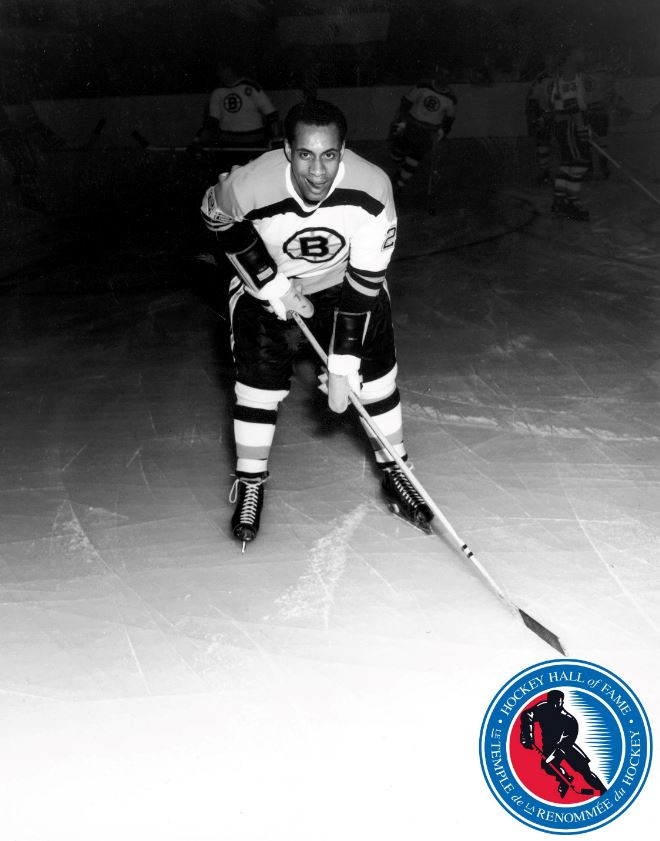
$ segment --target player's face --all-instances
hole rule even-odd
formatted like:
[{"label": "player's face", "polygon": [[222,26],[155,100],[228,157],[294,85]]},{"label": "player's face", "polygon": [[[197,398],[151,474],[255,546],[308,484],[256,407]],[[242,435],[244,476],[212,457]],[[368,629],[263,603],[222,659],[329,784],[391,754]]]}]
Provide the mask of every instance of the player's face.
[{"label": "player's face", "polygon": [[292,180],[297,193],[307,202],[314,204],[323,200],[327,195],[335,178],[343,155],[344,145],[340,143],[338,127],[334,124],[319,126],[298,123],[293,144],[285,141],[285,153],[291,164]]}]

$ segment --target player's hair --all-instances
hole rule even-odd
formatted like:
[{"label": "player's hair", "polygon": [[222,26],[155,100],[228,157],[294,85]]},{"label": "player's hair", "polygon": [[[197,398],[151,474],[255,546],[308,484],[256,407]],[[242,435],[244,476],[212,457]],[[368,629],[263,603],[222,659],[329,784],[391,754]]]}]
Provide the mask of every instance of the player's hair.
[{"label": "player's hair", "polygon": [[293,106],[286,115],[284,122],[284,135],[289,144],[293,145],[298,124],[302,123],[306,125],[325,126],[335,124],[338,128],[340,145],[344,142],[347,132],[347,123],[343,112],[334,104],[324,100],[309,98]]}]

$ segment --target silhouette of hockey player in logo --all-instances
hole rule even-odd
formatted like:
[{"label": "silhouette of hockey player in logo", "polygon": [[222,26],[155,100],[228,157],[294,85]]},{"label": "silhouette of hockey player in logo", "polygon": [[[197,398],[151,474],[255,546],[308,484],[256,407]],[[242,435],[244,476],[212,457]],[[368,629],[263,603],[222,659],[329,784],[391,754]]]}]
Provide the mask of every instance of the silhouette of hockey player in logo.
[{"label": "silhouette of hockey player in logo", "polygon": [[[590,767],[590,759],[576,743],[579,727],[577,719],[564,709],[564,693],[559,690],[552,690],[547,693],[546,699],[523,711],[520,718],[520,740],[523,747],[541,754],[541,769],[558,780],[558,793],[563,799],[570,788],[580,794],[601,795],[608,789]],[[573,783],[575,778],[562,765],[562,761],[581,775],[591,788],[577,788]],[[539,723],[542,741],[541,748],[536,744],[534,738],[534,724]]]}]

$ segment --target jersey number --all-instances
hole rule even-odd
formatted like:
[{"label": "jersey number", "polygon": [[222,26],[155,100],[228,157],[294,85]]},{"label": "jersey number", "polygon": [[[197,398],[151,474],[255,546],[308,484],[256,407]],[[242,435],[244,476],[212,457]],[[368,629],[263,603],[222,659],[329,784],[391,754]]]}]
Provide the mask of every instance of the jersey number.
[{"label": "jersey number", "polygon": [[385,240],[382,247],[382,250],[385,250],[394,246],[396,238],[396,234],[397,230],[396,225],[388,229]]}]

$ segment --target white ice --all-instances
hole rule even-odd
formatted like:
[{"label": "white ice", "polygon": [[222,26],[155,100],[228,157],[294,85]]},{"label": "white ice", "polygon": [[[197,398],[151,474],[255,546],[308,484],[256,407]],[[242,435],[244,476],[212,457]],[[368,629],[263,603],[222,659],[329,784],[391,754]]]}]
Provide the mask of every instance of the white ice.
[{"label": "white ice", "polygon": [[[301,362],[278,428],[260,536],[243,554],[230,533],[228,493],[232,474],[231,398],[223,322],[182,276],[165,272],[167,254],[72,259],[7,284],[2,315],[4,394],[0,452],[0,754],[3,839],[14,841],[264,841],[528,839],[533,831],[512,820],[488,792],[478,758],[479,727],[492,696],[518,670],[559,655],[508,611],[442,531],[428,537],[387,512],[360,428],[351,414],[337,419],[321,407],[310,366]],[[452,525],[511,600],[559,635],[570,657],[597,662],[633,687],[653,722],[659,721],[660,585],[660,209],[620,177],[586,187],[590,223],[552,221],[547,194],[528,191],[544,214],[519,231],[469,248],[410,257],[409,241],[390,270],[406,439],[419,478]],[[654,825],[654,774],[632,809],[599,832],[599,841],[649,837]],[[441,211],[434,222],[409,212],[421,230],[448,224]]]}]

